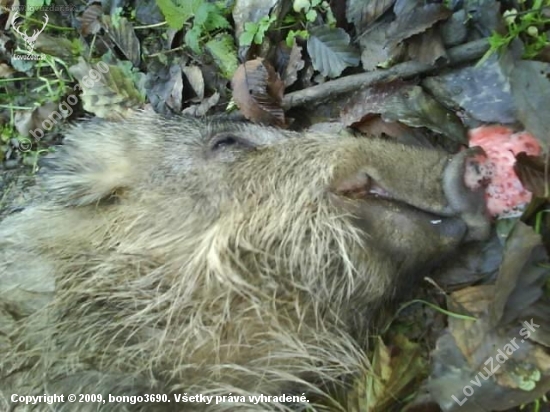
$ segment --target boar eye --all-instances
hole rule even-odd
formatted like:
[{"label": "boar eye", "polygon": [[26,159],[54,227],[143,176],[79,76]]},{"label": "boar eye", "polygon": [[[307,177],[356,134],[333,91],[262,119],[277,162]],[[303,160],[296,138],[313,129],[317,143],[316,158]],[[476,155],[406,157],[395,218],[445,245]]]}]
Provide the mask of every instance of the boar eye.
[{"label": "boar eye", "polygon": [[211,151],[218,151],[230,148],[251,148],[255,146],[252,143],[240,137],[236,136],[232,134],[222,134],[213,138],[211,145]]}]

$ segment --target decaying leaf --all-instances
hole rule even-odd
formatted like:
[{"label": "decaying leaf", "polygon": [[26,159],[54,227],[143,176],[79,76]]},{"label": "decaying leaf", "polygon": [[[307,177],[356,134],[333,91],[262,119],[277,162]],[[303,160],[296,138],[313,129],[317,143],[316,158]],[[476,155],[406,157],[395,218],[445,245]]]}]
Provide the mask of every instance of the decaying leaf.
[{"label": "decaying leaf", "polygon": [[126,18],[121,18],[114,22],[109,16],[105,15],[102,19],[104,28],[111,39],[117,46],[127,59],[136,67],[138,67],[140,63],[140,44],[132,25]]},{"label": "decaying leaf", "polygon": [[292,85],[298,78],[298,72],[304,68],[305,63],[302,57],[302,47],[298,46],[295,41],[288,55],[288,58],[286,62],[282,77],[285,87]]},{"label": "decaying leaf", "polygon": [[134,3],[135,5],[135,12],[136,20],[140,23],[146,25],[156,24],[162,22],[164,18],[158,6],[155,1],[142,0],[138,0]]},{"label": "decaying leaf", "polygon": [[[63,119],[70,115],[70,106],[66,105],[69,109],[61,113],[59,105],[53,102],[48,102],[38,107],[37,107],[30,111],[16,111],[14,118],[14,126],[19,134],[24,137],[30,137],[33,131],[34,133],[33,139],[38,140],[44,138],[43,133],[46,134],[61,123]],[[53,112],[59,112],[61,116],[51,116]],[[46,119],[51,119],[46,123],[42,124]],[[47,125],[49,127],[43,127]]]},{"label": "decaying leaf", "polygon": [[15,71],[12,67],[5,63],[0,63],[0,79],[3,78],[8,78],[12,76],[15,72]]},{"label": "decaying leaf", "polygon": [[496,283],[492,285],[481,285],[460,290],[450,295],[448,305],[451,311],[473,315],[478,319],[474,321],[449,317],[449,331],[439,338],[436,349],[432,354],[433,368],[428,385],[431,395],[445,411],[507,410],[515,406],[535,400],[550,389],[550,356],[540,344],[548,346],[550,342],[550,327],[547,314],[550,309],[550,299],[541,291],[550,276],[550,269],[541,263],[549,261],[539,238],[528,225],[517,222],[506,243],[503,260]]},{"label": "decaying leaf", "polygon": [[448,20],[441,24],[440,31],[443,42],[445,46],[450,47],[460,44],[466,41],[468,34],[468,28],[467,21],[468,17],[464,9],[460,9],[454,13]]},{"label": "decaying leaf", "polygon": [[182,104],[183,82],[181,65],[175,61],[169,68],[165,67],[155,70],[150,70],[147,76],[146,90],[148,98],[153,108],[160,113],[165,113],[168,111],[179,112],[182,108]]},{"label": "decaying leaf", "polygon": [[386,68],[390,66],[398,60],[404,53],[404,47],[403,43],[386,46],[385,43],[387,36],[387,31],[390,26],[390,22],[384,22],[380,23],[376,23],[375,26],[359,38],[359,42],[361,49],[361,60],[364,70],[371,71],[379,67]]},{"label": "decaying leaf", "polygon": [[453,13],[441,3],[430,3],[421,6],[415,7],[409,12],[398,14],[397,18],[391,25],[388,31],[388,37],[386,41],[386,45],[390,45],[398,43],[416,34],[422,33],[439,21],[446,19]]},{"label": "decaying leaf", "polygon": [[208,98],[202,99],[201,104],[193,105],[183,110],[182,113],[185,114],[197,117],[201,117],[206,115],[208,111],[218,103],[220,98],[220,94],[216,92]]},{"label": "decaying leaf", "polygon": [[346,4],[346,18],[349,23],[354,23],[357,33],[361,33],[366,29],[368,25],[372,23],[388,10],[396,0],[348,0]]},{"label": "decaying leaf", "polygon": [[[86,62],[83,58],[79,58],[79,63],[69,68],[70,73],[79,81],[79,88],[82,93],[80,97],[82,101],[83,109],[101,118],[114,119],[127,116],[132,108],[138,108],[143,104],[144,98],[143,94],[138,90],[132,78],[132,74],[127,67],[108,65],[108,69],[107,73],[103,73],[95,67]],[[92,74],[92,69],[98,74]]]},{"label": "decaying leaf", "polygon": [[427,364],[422,355],[422,350],[419,344],[410,341],[402,335],[396,335],[392,347],[386,346],[381,338],[377,339],[372,362],[372,371],[368,371],[355,381],[355,389],[348,394],[350,412],[385,412],[400,398],[407,395],[406,390],[410,385],[421,380],[427,374]]},{"label": "decaying leaf", "polygon": [[[548,260],[540,236],[534,232],[532,228],[518,221],[506,242],[503,259],[495,287],[495,295],[490,307],[490,317],[491,325],[507,324],[521,317],[521,313],[528,307],[532,305],[542,297],[544,283],[550,279],[550,270],[546,265],[540,265]],[[545,328],[550,328],[550,325],[544,325]]]},{"label": "decaying leaf", "polygon": [[447,106],[456,110],[463,109],[470,118],[489,123],[502,123],[507,124],[515,122],[514,103],[512,97],[508,80],[500,68],[496,56],[487,59],[481,66],[474,67],[470,66],[453,70],[447,73],[425,79],[422,84],[440,101]]},{"label": "decaying leaf", "polygon": [[542,157],[534,156],[529,156],[523,152],[516,156],[516,163],[514,167],[515,172],[525,188],[531,192],[537,197],[542,198],[548,198],[550,189],[549,183],[550,181],[550,173],[545,161]]},{"label": "decaying leaf", "polygon": [[80,32],[85,36],[98,33],[101,28],[101,17],[103,14],[103,10],[100,4],[94,3],[87,7],[79,18],[81,25]]},{"label": "decaying leaf", "polygon": [[345,68],[359,65],[359,55],[356,49],[350,45],[350,37],[342,28],[331,28],[327,26],[319,26],[311,30],[307,43],[308,52],[312,60],[313,67],[320,72],[323,76],[333,78],[339,76]]},{"label": "decaying leaf", "polygon": [[397,121],[413,127],[425,127],[445,135],[458,142],[466,143],[466,134],[462,124],[455,114],[447,110],[434,99],[425,93],[421,87],[397,81],[367,88],[353,94],[341,112],[341,121],[348,126],[360,121],[371,114],[381,114],[384,120]]},{"label": "decaying leaf", "polygon": [[200,102],[204,97],[204,88],[205,90],[204,78],[201,69],[197,66],[183,66],[182,70],[186,77],[189,84],[193,90],[197,97]]},{"label": "decaying leaf", "polygon": [[36,39],[35,49],[43,53],[52,55],[65,60],[69,63],[74,61],[74,52],[76,48],[75,43],[68,39],[50,35],[46,33],[41,33],[37,40]]},{"label": "decaying leaf", "polygon": [[432,65],[441,60],[446,60],[447,57],[444,45],[441,37],[438,31],[434,30],[433,28],[429,28],[424,33],[410,37],[408,45],[408,54],[411,59],[419,62]]},{"label": "decaying leaf", "polygon": [[285,117],[281,104],[284,91],[284,84],[270,63],[261,58],[257,58],[240,65],[236,71],[231,82],[233,91],[233,97],[235,102],[245,117],[254,122],[265,124],[271,124],[281,126],[285,126]]},{"label": "decaying leaf", "polygon": [[233,19],[235,23],[235,38],[238,39],[244,30],[245,23],[250,22],[257,23],[261,18],[269,15],[273,8],[277,6],[280,0],[236,0],[232,11]]},{"label": "decaying leaf", "polygon": [[519,60],[510,62],[512,58],[510,53],[506,59],[502,59],[501,64],[507,65],[506,70],[508,71],[512,94],[516,108],[516,113],[518,118],[529,132],[536,136],[544,149],[548,150],[550,141],[550,117],[547,113],[547,110],[550,106],[550,64],[534,61]]}]

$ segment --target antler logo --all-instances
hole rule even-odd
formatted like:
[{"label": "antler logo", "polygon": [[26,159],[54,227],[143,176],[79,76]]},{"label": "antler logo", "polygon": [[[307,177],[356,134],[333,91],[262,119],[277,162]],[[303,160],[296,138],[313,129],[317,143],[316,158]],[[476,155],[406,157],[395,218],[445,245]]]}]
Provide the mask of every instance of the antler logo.
[{"label": "antler logo", "polygon": [[26,43],[28,51],[31,53],[35,50],[34,49],[38,35],[43,32],[48,22],[49,18],[47,14],[45,14],[45,19],[43,27],[39,30],[34,30],[33,34],[30,36],[20,30],[21,25],[16,25],[15,23],[16,19],[21,15],[16,11],[12,19],[13,30],[19,34]]}]

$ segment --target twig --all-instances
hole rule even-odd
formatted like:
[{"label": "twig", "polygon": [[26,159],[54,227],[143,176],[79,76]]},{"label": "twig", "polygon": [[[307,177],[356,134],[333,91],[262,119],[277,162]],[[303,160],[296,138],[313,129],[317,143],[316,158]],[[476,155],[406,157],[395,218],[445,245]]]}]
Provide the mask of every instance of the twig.
[{"label": "twig", "polygon": [[290,93],[284,97],[282,105],[284,109],[315,103],[340,94],[348,93],[367,86],[397,79],[404,79],[412,77],[445,67],[467,62],[480,58],[490,48],[487,39],[479,39],[447,50],[448,62],[444,65],[432,65],[411,61],[398,64],[389,69],[376,70],[371,72],[352,75],[344,77],[302,90]]}]

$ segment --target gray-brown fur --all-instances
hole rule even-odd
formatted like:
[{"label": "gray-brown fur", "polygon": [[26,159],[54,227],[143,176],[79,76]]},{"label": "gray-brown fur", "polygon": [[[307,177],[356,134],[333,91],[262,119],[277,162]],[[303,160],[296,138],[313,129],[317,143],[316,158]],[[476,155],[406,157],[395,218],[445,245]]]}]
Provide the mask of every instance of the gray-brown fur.
[{"label": "gray-brown fur", "polygon": [[[16,406],[8,401],[11,394],[84,393],[123,395],[170,394],[170,404],[60,404],[56,410],[146,411],[219,410],[244,411],[289,410],[297,405],[270,404],[176,404],[171,394],[270,394],[306,392],[316,410],[345,408],[332,403],[329,393],[366,368],[363,347],[367,330],[378,317],[381,309],[441,259],[448,258],[464,239],[485,237],[488,225],[483,213],[481,193],[470,194],[463,184],[464,166],[443,153],[370,139],[298,134],[248,124],[161,117],[142,113],[120,123],[90,122],[75,128],[67,137],[65,146],[49,160],[42,180],[49,200],[11,216],[0,225],[0,351],[0,406]],[[360,192],[352,183],[367,173],[387,192],[383,197]],[[38,404],[34,410],[48,410],[46,404]]]}]

